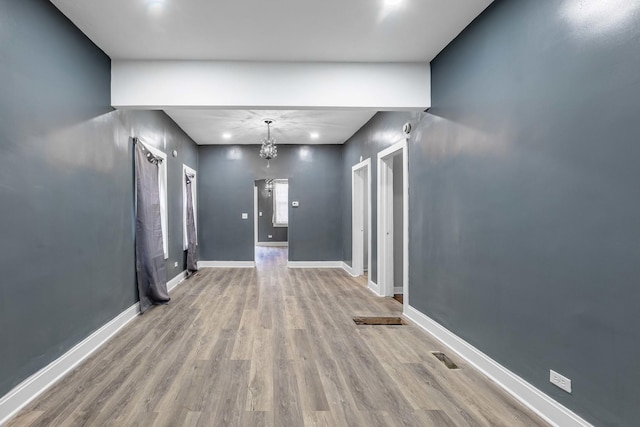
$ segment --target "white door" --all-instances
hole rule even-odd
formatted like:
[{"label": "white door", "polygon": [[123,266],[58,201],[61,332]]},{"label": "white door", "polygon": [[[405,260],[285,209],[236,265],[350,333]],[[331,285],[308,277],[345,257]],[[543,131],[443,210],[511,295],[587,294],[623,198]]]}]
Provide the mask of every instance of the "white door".
[{"label": "white door", "polygon": [[368,159],[352,167],[352,274],[360,277],[369,266],[370,262],[370,223],[371,219],[370,206],[370,159]]},{"label": "white door", "polygon": [[377,230],[378,240],[378,258],[377,285],[379,296],[394,296],[394,218],[393,209],[394,205],[393,194],[393,156],[398,155],[402,156],[403,183],[402,188],[403,197],[402,204],[402,229],[402,245],[403,249],[402,258],[402,271],[403,305],[408,306],[408,222],[408,165],[406,141],[402,141],[378,153],[378,187],[377,198],[378,226]]}]

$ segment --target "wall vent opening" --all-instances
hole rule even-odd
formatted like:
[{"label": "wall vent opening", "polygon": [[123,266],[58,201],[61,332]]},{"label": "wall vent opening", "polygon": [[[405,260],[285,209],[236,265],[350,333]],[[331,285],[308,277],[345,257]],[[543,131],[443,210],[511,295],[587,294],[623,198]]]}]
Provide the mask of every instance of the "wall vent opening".
[{"label": "wall vent opening", "polygon": [[358,325],[406,325],[406,322],[402,318],[398,317],[353,317],[354,322]]},{"label": "wall vent opening", "polygon": [[432,353],[435,357],[446,365],[448,369],[460,369],[447,355],[441,352],[432,352]]}]

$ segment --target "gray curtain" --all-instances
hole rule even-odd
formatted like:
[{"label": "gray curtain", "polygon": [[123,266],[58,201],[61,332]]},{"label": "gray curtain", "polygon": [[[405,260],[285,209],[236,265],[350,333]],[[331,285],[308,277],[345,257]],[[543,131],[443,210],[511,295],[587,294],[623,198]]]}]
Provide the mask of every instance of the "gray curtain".
[{"label": "gray curtain", "polygon": [[187,239],[188,243],[187,250],[187,269],[189,273],[197,272],[197,260],[196,233],[193,200],[193,192],[192,188],[193,180],[188,174],[185,176],[186,182],[187,212]]},{"label": "gray curtain", "polygon": [[161,160],[154,157],[139,141],[135,146],[136,186],[136,262],[137,280],[141,312],[143,313],[153,305],[166,303],[170,300],[166,285],[166,276],[162,232],[159,188],[158,183],[158,166]]}]

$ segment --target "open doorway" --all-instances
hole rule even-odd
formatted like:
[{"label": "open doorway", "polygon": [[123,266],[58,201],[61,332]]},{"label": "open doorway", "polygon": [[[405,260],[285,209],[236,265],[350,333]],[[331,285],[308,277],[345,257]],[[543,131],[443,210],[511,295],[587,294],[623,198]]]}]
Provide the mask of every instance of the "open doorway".
[{"label": "open doorway", "polygon": [[265,178],[255,181],[254,188],[254,239],[256,250],[259,248],[274,247],[286,249],[288,245],[288,179]]},{"label": "open doorway", "polygon": [[[371,262],[371,175],[370,170],[371,160],[367,159],[352,167],[352,275],[357,276],[367,275]],[[371,285],[370,279],[368,282]]]},{"label": "open doorway", "polygon": [[379,295],[386,296],[402,295],[401,299],[404,307],[408,307],[408,173],[407,148],[406,141],[402,141],[378,153],[378,276],[377,274]]}]

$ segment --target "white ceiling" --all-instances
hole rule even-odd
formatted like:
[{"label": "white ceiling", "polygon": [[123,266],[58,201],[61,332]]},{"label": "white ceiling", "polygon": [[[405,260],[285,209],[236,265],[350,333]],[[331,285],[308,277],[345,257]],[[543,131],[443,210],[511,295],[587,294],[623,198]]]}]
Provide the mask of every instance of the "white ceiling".
[{"label": "white ceiling", "polygon": [[[393,0],[50,0],[98,46],[113,59],[197,60],[253,61],[376,62],[429,62],[494,0],[395,0],[395,5],[389,5]],[[262,119],[267,116],[275,119],[275,134],[279,143],[343,143],[373,115],[376,111],[263,111],[173,110],[166,112],[199,144],[240,143],[258,143],[263,136],[265,126]],[[318,132],[320,137],[316,142],[309,139],[309,132]],[[222,132],[229,132],[234,136],[227,141],[221,138]]]},{"label": "white ceiling", "polygon": [[[342,144],[374,115],[375,111],[332,111],[310,110],[304,111],[266,110],[168,110],[166,112],[189,136],[200,144],[259,144],[266,135],[267,127],[263,120],[270,119],[274,120],[271,133],[276,139],[276,144]],[[317,139],[312,139],[310,134],[315,132],[319,135]],[[231,135],[228,139],[223,138],[224,133]]]}]

